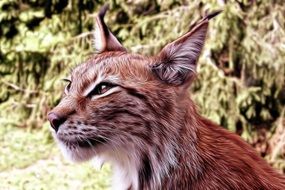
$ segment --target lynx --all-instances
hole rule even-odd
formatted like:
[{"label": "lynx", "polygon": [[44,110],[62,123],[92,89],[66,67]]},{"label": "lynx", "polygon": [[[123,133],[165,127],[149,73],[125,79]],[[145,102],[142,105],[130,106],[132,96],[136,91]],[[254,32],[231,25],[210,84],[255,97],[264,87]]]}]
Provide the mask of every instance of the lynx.
[{"label": "lynx", "polygon": [[114,177],[113,189],[142,190],[154,190],[161,189],[166,190],[191,189],[195,190],[220,189],[234,190],[232,189],[251,190],[265,189],[272,190],[285,190],[285,177],[273,170],[255,151],[252,147],[242,140],[239,136],[224,129],[199,115],[188,93],[188,89],[195,76],[197,62],[205,41],[209,20],[219,12],[206,16],[189,31],[174,41],[166,45],[159,54],[151,57],[129,53],[120,43],[107,27],[104,21],[104,16],[107,10],[107,6],[103,6],[95,20],[94,43],[96,54],[92,56],[73,70],[61,102],[48,114],[48,119],[51,123],[53,135],[63,153],[70,159],[77,162],[87,161],[97,157],[113,166]]}]

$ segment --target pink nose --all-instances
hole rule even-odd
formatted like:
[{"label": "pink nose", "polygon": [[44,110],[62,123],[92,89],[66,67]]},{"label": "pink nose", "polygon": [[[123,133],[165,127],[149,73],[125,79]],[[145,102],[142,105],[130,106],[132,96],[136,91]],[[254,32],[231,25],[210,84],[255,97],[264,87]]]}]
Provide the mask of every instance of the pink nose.
[{"label": "pink nose", "polygon": [[51,113],[48,113],[48,119],[52,127],[55,131],[56,132],[57,132],[61,124],[65,122],[63,121],[67,120],[63,117],[60,117],[60,116],[53,112],[49,112]]}]

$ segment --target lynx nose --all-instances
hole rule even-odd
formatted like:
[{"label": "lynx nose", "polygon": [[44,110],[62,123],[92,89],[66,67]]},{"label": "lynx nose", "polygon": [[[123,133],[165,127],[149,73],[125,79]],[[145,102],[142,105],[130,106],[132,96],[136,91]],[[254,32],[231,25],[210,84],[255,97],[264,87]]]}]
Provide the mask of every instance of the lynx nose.
[{"label": "lynx nose", "polygon": [[64,117],[60,117],[60,116],[53,112],[50,112],[48,115],[48,119],[52,127],[55,131],[56,132],[57,132],[60,126],[66,119]]}]

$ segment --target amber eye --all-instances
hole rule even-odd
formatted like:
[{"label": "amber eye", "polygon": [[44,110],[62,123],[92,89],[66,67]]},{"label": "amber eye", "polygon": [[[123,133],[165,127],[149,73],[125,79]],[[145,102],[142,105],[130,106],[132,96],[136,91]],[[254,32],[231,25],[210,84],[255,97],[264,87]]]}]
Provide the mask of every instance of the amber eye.
[{"label": "amber eye", "polygon": [[66,93],[64,94],[68,94],[71,86],[71,80],[67,79],[63,79],[64,81],[68,83],[65,88],[64,92]]},{"label": "amber eye", "polygon": [[99,86],[97,90],[99,91],[96,93],[101,94],[102,94],[108,91],[108,86],[104,84],[103,84]]},{"label": "amber eye", "polygon": [[102,82],[100,83],[90,92],[88,96],[99,95],[106,93],[106,92],[115,86],[116,86],[116,85],[106,82]]}]

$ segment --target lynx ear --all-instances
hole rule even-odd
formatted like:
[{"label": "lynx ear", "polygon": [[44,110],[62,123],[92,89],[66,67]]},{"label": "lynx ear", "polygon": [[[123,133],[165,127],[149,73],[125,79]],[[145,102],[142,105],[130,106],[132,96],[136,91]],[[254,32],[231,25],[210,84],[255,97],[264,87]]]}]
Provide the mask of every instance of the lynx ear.
[{"label": "lynx ear", "polygon": [[104,17],[109,7],[108,4],[105,4],[100,10],[98,15],[95,18],[95,29],[93,33],[94,39],[94,47],[97,53],[101,53],[105,51],[126,51],[126,50],[120,43],[117,39],[108,28],[104,21]]},{"label": "lynx ear", "polygon": [[209,15],[204,18],[191,30],[173,42],[168,44],[164,47],[156,58],[156,63],[152,66],[152,70],[156,75],[159,79],[169,84],[178,86],[179,85],[187,85],[188,86],[196,71],[196,64],[202,50],[206,36],[207,31],[208,27],[208,23],[209,19],[213,17],[220,12],[216,12],[210,15]]}]

